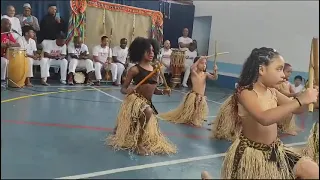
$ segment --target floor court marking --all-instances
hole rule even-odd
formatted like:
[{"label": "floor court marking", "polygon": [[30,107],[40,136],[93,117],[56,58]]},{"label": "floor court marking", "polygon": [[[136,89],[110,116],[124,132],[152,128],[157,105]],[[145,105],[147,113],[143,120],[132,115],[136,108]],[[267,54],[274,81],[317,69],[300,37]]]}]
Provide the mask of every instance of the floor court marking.
[{"label": "floor court marking", "polygon": [[[217,154],[201,156],[200,156],[189,158],[177,159],[175,160],[165,161],[154,163],[144,164],[142,165],[130,166],[122,168],[118,168],[102,171],[77,175],[57,178],[54,179],[83,179],[90,178],[107,175],[112,174],[125,172],[139,170],[151,168],[166,166],[191,162],[218,158],[223,157],[227,154],[225,153],[221,153]],[[288,147],[299,146],[304,145],[307,143],[305,142],[296,142],[298,143],[293,143],[285,145]],[[200,173],[199,171],[199,175],[200,177]]]},{"label": "floor court marking", "polygon": [[[95,91],[100,90],[101,92],[105,92],[97,88],[93,89],[92,87],[90,88],[74,90],[67,90],[67,89],[56,91],[50,91],[41,93],[25,95],[24,96],[20,96],[3,100],[1,100],[1,104],[4,103],[6,103],[23,99],[31,98],[33,97],[44,96],[52,94],[65,93],[72,92],[70,93],[74,92],[91,91]],[[102,88],[100,89],[108,90],[112,90],[115,88]],[[18,91],[13,91],[16,92],[20,92]],[[22,91],[21,93],[23,93]]]},{"label": "floor court marking", "polygon": [[[175,91],[183,94],[187,94],[188,93],[180,90],[171,89],[173,90],[171,91]],[[208,99],[207,100],[207,101],[215,103],[220,105],[223,104],[223,103],[215,101]]]}]

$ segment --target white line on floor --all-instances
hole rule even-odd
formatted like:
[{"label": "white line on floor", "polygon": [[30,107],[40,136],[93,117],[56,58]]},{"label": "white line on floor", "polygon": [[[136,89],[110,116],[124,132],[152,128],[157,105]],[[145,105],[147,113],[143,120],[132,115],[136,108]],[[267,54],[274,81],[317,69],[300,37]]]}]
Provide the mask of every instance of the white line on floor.
[{"label": "white line on floor", "polygon": [[[221,154],[217,154],[202,156],[195,157],[182,159],[173,160],[147,164],[141,165],[132,166],[121,168],[112,169],[108,170],[90,173],[64,177],[56,178],[54,179],[83,179],[90,178],[112,174],[123,172],[132,171],[138,170],[151,168],[165,166],[190,162],[198,161],[202,160],[213,159],[223,157],[227,154],[225,153],[219,153]],[[306,144],[306,142],[296,142],[298,143],[293,143],[285,145],[288,147],[297,146]],[[200,175],[201,171],[200,173],[199,171],[199,177]]]},{"label": "white line on floor", "polygon": [[[60,85],[62,86],[56,85],[45,86],[41,85],[34,85],[33,88],[85,88],[92,87],[99,88],[103,89],[108,88],[116,90],[117,90],[121,89],[119,87],[105,86],[93,86],[77,85],[70,86],[64,85]],[[27,87],[26,89],[28,89]]]},{"label": "white line on floor", "polygon": [[101,92],[101,93],[106,95],[121,102],[122,102],[124,101],[120,99],[115,96],[114,96],[103,91],[95,87],[91,87],[97,91]]},{"label": "white line on floor", "polygon": [[[215,103],[220,105],[223,103],[215,101],[207,99],[207,101]],[[187,92],[182,91],[173,89],[172,90],[183,94],[187,94]]]}]

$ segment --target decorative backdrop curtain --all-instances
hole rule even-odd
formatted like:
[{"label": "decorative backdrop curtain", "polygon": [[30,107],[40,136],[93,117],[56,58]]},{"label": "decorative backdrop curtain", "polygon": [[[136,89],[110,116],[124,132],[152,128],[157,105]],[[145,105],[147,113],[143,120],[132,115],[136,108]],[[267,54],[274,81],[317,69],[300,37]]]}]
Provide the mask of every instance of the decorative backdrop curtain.
[{"label": "decorative backdrop curtain", "polygon": [[72,11],[72,15],[69,22],[69,32],[67,41],[70,42],[75,35],[84,36],[89,49],[89,50],[95,45],[99,44],[101,36],[105,35],[112,39],[111,46],[118,45],[121,38],[127,38],[131,42],[133,37],[134,38],[138,36],[155,38],[161,43],[163,40],[163,21],[161,12],[127,6],[100,1],[83,1],[71,0],[70,4]]}]

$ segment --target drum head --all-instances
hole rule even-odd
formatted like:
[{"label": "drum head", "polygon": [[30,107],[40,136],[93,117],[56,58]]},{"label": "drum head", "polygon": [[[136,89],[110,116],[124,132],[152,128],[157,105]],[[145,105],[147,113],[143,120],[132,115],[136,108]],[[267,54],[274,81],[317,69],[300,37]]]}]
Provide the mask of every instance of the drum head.
[{"label": "drum head", "polygon": [[85,75],[81,72],[76,72],[74,76],[74,80],[77,84],[81,84],[85,82]]}]

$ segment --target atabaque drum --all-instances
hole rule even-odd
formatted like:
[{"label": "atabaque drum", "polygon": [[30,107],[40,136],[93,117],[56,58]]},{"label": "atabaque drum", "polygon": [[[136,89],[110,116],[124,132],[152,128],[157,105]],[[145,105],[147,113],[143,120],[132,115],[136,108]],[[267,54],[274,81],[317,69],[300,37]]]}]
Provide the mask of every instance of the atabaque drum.
[{"label": "atabaque drum", "polygon": [[185,56],[185,51],[182,51],[178,49],[172,49],[172,52],[170,58],[170,64],[172,76],[171,81],[171,87],[174,88],[178,85],[180,86],[181,82],[181,74],[184,70]]},{"label": "atabaque drum", "polygon": [[24,48],[16,47],[12,47],[7,49],[7,58],[9,61],[7,72],[8,78],[8,86],[11,87],[20,88],[24,86],[25,84],[26,77],[29,69],[28,60],[26,55],[26,51]]}]

